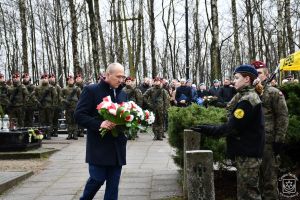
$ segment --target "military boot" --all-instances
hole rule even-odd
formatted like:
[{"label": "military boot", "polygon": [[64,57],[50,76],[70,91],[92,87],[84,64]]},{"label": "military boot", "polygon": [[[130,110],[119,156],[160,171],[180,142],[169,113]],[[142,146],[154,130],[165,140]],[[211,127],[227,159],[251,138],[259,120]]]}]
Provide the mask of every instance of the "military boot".
[{"label": "military boot", "polygon": [[72,139],[72,133],[68,133],[68,135],[66,139],[68,140]]},{"label": "military boot", "polygon": [[58,133],[57,129],[54,129],[52,133],[53,138],[54,137],[58,137],[57,131]]},{"label": "military boot", "polygon": [[77,131],[75,131],[74,130],[72,139],[77,140],[78,140]]},{"label": "military boot", "polygon": [[84,130],[80,128],[81,129],[78,129],[77,133],[78,131],[78,137],[84,137],[84,132],[83,134]]}]

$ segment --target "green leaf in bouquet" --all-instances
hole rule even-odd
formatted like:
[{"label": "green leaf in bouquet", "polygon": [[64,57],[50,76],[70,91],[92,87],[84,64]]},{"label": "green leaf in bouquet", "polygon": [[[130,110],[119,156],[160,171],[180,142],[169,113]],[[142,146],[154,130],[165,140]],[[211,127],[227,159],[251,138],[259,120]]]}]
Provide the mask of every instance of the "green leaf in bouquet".
[{"label": "green leaf in bouquet", "polygon": [[119,136],[118,135],[118,132],[116,128],[114,128],[111,130],[111,134],[115,137]]}]

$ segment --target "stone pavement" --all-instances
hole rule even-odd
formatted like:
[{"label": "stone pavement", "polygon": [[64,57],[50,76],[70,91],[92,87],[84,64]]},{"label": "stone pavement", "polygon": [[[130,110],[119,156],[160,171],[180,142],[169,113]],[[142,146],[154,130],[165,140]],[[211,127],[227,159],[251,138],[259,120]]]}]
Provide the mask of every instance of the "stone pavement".
[{"label": "stone pavement", "polygon": [[[180,196],[182,193],[178,181],[178,169],[175,165],[171,157],[173,151],[166,140],[162,141],[152,141],[153,134],[140,134],[140,137],[135,141],[128,141],[127,150],[127,165],[123,167],[119,191],[119,200],[141,200],[164,199],[174,196]],[[87,165],[84,161],[85,157],[85,138],[79,138],[79,141],[72,141],[72,143],[54,154],[49,158],[50,162],[48,166],[42,171],[32,176],[26,180],[0,196],[0,200],[68,200],[79,199],[82,193],[86,181],[88,177],[88,172]],[[103,199],[103,194],[106,186],[103,186],[94,199]],[[62,141],[65,138],[61,137]]]}]

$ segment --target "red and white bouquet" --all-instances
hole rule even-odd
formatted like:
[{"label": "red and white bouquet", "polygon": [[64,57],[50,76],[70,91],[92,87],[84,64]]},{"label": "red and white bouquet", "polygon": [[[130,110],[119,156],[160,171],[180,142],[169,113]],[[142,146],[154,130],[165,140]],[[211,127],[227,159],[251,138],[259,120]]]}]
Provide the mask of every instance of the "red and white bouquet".
[{"label": "red and white bouquet", "polygon": [[[119,126],[125,127],[127,129],[129,134],[133,129],[143,129],[150,125],[154,123],[155,117],[153,113],[147,110],[144,110],[138,106],[135,102],[131,101],[127,102],[123,102],[119,104],[117,103],[113,103],[110,96],[106,96],[108,97],[103,98],[103,102],[102,102],[98,105],[97,106],[98,113],[102,116],[104,120],[107,120],[112,122]],[[108,131],[107,129],[101,128],[100,131],[101,136],[103,137]],[[111,130],[113,136],[116,137],[118,136],[118,132],[117,132],[116,128],[115,128]]]}]

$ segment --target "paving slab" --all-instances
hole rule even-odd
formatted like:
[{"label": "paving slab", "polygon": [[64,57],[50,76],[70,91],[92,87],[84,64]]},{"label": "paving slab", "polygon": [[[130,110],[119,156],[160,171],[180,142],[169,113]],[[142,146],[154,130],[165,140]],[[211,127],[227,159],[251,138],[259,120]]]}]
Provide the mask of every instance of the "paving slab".
[{"label": "paving slab", "polygon": [[33,172],[32,171],[26,172],[20,172],[14,171],[12,172],[0,172],[0,194],[5,191],[11,188],[18,183],[23,180],[27,178],[33,174]]},{"label": "paving slab", "polygon": [[[169,145],[166,140],[162,141],[152,141],[153,135],[149,134],[140,134],[140,137],[134,141],[128,141],[127,150],[127,165],[123,167],[119,189],[119,200],[141,200],[164,199],[169,197],[182,195],[181,189],[178,183],[178,172],[179,168],[175,165],[172,159],[174,151]],[[68,141],[64,147],[49,157],[49,163],[45,169],[34,175],[29,178],[8,191],[0,195],[0,200],[44,200],[53,199],[57,200],[61,199],[68,200],[72,200],[79,199],[81,195],[88,177],[88,166],[85,162],[85,152],[86,138],[80,138],[76,141]],[[59,135],[59,137],[47,142],[49,146],[60,143],[64,144],[65,140],[64,136]],[[103,199],[105,188],[105,183],[96,195],[94,199]]]}]

